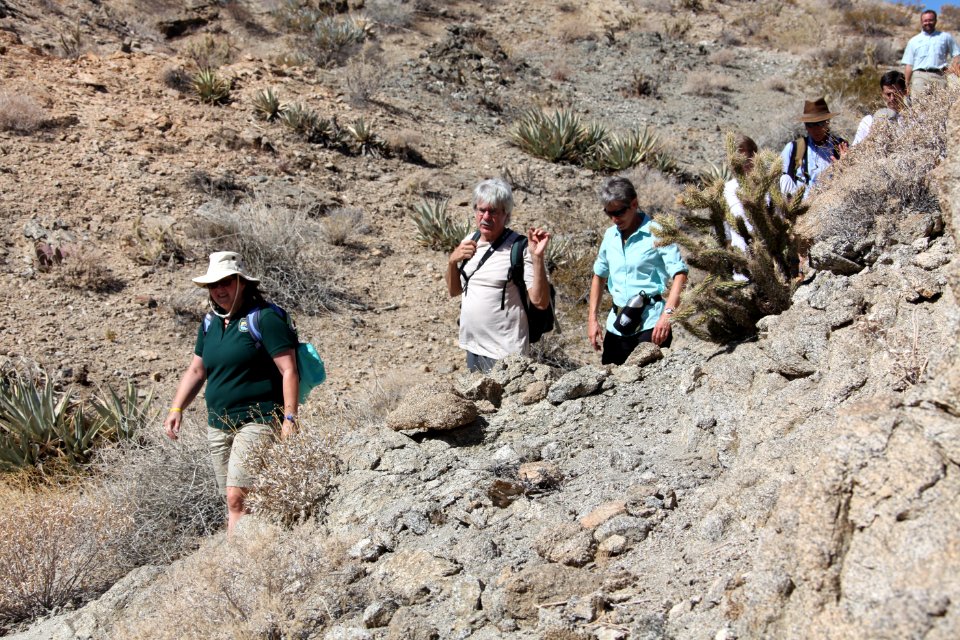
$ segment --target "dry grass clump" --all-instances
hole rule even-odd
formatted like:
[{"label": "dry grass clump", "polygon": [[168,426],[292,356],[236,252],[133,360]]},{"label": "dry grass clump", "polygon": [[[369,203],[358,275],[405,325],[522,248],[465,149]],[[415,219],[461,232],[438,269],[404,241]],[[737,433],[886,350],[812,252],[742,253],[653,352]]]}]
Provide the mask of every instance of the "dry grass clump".
[{"label": "dry grass clump", "polygon": [[81,602],[100,593],[122,574],[126,567],[118,561],[118,548],[133,524],[125,513],[113,509],[110,503],[93,494],[65,488],[38,488],[26,489],[0,485],[0,632],[8,625],[30,619],[60,607]]},{"label": "dry grass clump", "polygon": [[216,69],[231,62],[234,49],[228,38],[218,38],[208,34],[201,39],[190,42],[185,46],[182,53],[192,64],[197,69]]},{"label": "dry grass clump", "polygon": [[654,215],[676,214],[682,209],[676,201],[683,189],[676,179],[654,168],[641,165],[624,174],[635,185],[638,195],[638,205],[644,211]]},{"label": "dry grass clump", "polygon": [[0,91],[0,130],[26,134],[32,133],[44,127],[47,120],[47,115],[43,108],[30,96],[4,91]]},{"label": "dry grass clump", "polygon": [[123,289],[124,285],[123,281],[116,277],[107,265],[103,255],[95,251],[80,247],[60,264],[58,272],[61,283],[71,288],[99,293],[117,292]]},{"label": "dry grass clump", "polygon": [[253,462],[256,480],[248,501],[251,512],[275,523],[286,525],[303,522],[321,515],[334,477],[341,471],[341,460],[333,454],[348,417],[342,412],[338,414],[309,417],[301,416],[301,431],[287,438],[270,444],[255,452]]},{"label": "dry grass clump", "polygon": [[205,542],[201,549],[160,578],[149,590],[149,606],[140,605],[114,627],[114,637],[166,639],[201,638],[212,640],[233,640],[237,638],[311,638],[336,620],[366,605],[365,595],[349,584],[356,579],[356,574],[346,563],[346,545],[311,522],[288,531],[249,516],[241,524],[233,540],[218,536]]},{"label": "dry grass clump", "polygon": [[217,488],[208,447],[205,425],[187,421],[178,441],[171,441],[160,431],[159,420],[154,420],[147,428],[141,429],[138,441],[102,451],[95,467],[98,472],[94,492],[110,505],[112,512],[124,514],[129,520],[130,526],[117,553],[118,560],[129,567],[151,564],[166,564],[193,550],[201,537],[209,536],[223,526],[225,506]]},{"label": "dry grass clump", "polygon": [[296,309],[311,314],[331,312],[350,300],[348,294],[334,285],[330,272],[333,267],[321,261],[321,257],[316,249],[323,237],[323,229],[319,222],[310,218],[305,208],[292,209],[270,206],[262,194],[255,194],[233,206],[216,200],[198,208],[192,234],[200,240],[208,252],[227,250],[237,251],[243,255],[252,272],[261,278],[262,288],[276,303],[290,310]]},{"label": "dry grass clump", "polygon": [[712,64],[723,66],[729,66],[735,60],[736,56],[732,50],[728,49],[719,49],[714,52],[708,57],[708,61]]},{"label": "dry grass clump", "polygon": [[731,86],[731,80],[728,76],[706,72],[693,72],[688,75],[683,88],[682,92],[702,97],[717,97],[730,90]]},{"label": "dry grass clump", "polygon": [[408,29],[415,23],[415,15],[416,3],[393,0],[366,0],[363,5],[364,11],[369,18],[390,31]]},{"label": "dry grass clump", "polygon": [[365,53],[352,59],[347,65],[344,72],[344,79],[345,93],[348,100],[353,106],[363,106],[369,104],[383,86],[385,77],[384,70],[384,59],[377,52]]},{"label": "dry grass clump", "polygon": [[855,148],[826,175],[800,228],[802,235],[814,239],[832,237],[845,238],[854,245],[869,237],[876,230],[884,234],[906,217],[905,213],[939,213],[940,207],[936,193],[930,182],[930,173],[946,155],[947,146],[946,123],[950,108],[960,97],[960,88],[951,86],[934,91],[905,110],[900,122],[875,121],[869,137]]},{"label": "dry grass clump", "polygon": [[391,371],[382,376],[376,374],[370,386],[362,392],[362,401],[357,404],[355,409],[362,412],[367,419],[375,421],[384,419],[387,415],[397,408],[404,397],[414,385],[417,378],[409,372]]},{"label": "dry grass clump", "polygon": [[343,246],[351,244],[357,236],[366,233],[367,229],[363,221],[363,210],[356,208],[338,208],[331,211],[322,223],[323,235],[326,241],[335,246]]}]

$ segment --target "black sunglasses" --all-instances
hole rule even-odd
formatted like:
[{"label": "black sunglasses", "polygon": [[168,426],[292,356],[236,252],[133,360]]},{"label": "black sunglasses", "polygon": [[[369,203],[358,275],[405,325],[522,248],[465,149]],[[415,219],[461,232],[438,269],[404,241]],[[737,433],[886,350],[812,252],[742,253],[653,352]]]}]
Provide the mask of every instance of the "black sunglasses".
[{"label": "black sunglasses", "polygon": [[619,209],[613,211],[609,211],[604,208],[604,213],[608,216],[612,218],[621,216],[627,212],[631,208],[630,204]]}]

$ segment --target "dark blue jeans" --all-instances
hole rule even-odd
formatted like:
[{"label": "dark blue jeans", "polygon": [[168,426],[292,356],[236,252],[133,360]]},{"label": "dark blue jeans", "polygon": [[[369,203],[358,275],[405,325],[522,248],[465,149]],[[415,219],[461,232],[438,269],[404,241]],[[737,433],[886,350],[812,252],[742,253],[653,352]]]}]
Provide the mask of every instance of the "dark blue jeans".
[{"label": "dark blue jeans", "polygon": [[496,359],[475,354],[471,352],[467,351],[466,359],[468,371],[472,372],[479,371],[485,374],[489,372],[497,361]]}]

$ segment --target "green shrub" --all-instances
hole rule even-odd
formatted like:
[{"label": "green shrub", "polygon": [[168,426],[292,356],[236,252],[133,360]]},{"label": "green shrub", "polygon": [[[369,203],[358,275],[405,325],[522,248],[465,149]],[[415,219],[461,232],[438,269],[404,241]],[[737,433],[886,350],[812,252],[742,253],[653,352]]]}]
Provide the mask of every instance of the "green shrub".
[{"label": "green shrub", "polygon": [[602,125],[595,123],[585,125],[577,114],[566,110],[559,110],[548,116],[542,110],[533,109],[523,113],[510,132],[510,142],[525,152],[552,162],[564,162],[581,165],[596,171],[607,172],[619,172],[639,164],[654,162],[659,145],[656,136],[646,128],[632,132],[624,136],[610,135]]},{"label": "green shrub", "polygon": [[201,69],[191,77],[191,86],[194,94],[201,103],[215,105],[219,105],[224,104],[229,101],[232,84],[230,80],[221,77],[213,69]]},{"label": "green shrub", "polygon": [[[794,232],[795,218],[807,210],[800,193],[790,197],[781,194],[778,183],[783,169],[779,156],[764,150],[755,156],[752,171],[745,173],[745,158],[736,152],[733,134],[728,134],[726,141],[729,165],[740,183],[739,196],[748,221],[732,215],[725,199],[723,182],[715,181],[701,188],[689,187],[681,199],[685,210],[678,221],[668,216],[657,218],[661,226],[660,240],[662,244],[678,243],[684,250],[685,258],[690,265],[705,272],[706,276],[687,291],[674,319],[702,339],[723,343],[755,334],[757,321],[764,316],[779,313],[789,308],[795,287],[801,244]],[[744,252],[731,246],[727,237],[727,227],[734,230],[746,241],[748,250]],[[734,278],[735,272],[746,276],[746,281]]]},{"label": "green shrub", "polygon": [[272,89],[268,88],[257,92],[252,100],[252,104],[255,117],[262,120],[271,121],[279,117],[284,110],[278,97]]},{"label": "green shrub", "polygon": [[96,447],[107,442],[114,442],[135,437],[145,425],[156,417],[150,410],[151,394],[141,401],[135,383],[128,382],[124,395],[119,394],[109,386],[90,402],[89,408],[76,400],[70,391],[57,392],[52,381],[44,373],[37,382],[22,374],[15,373],[0,381],[0,469],[8,471],[20,468],[42,468],[50,463],[65,463],[69,466],[83,465],[90,461]]},{"label": "green shrub", "polygon": [[307,142],[318,144],[331,144],[339,141],[340,134],[339,129],[332,120],[323,118],[319,114],[308,107],[298,103],[292,103],[284,107],[279,119],[282,124]]},{"label": "green shrub", "polygon": [[306,45],[315,61],[322,66],[341,62],[351,55],[357,48],[361,44],[372,35],[372,26],[363,19],[352,17],[343,18],[335,17],[326,17],[317,22],[308,37]]},{"label": "green shrub", "polygon": [[148,424],[159,422],[159,415],[151,408],[153,397],[152,391],[141,399],[138,387],[132,380],[128,380],[122,395],[108,385],[91,403],[101,425],[100,430],[103,437],[113,440],[125,440],[137,437]]},{"label": "green shrub", "polygon": [[413,206],[414,222],[417,228],[416,240],[420,244],[436,250],[449,252],[458,246],[463,239],[473,231],[474,227],[472,220],[465,218],[458,220],[451,218],[447,212],[448,200],[425,200]]},{"label": "green shrub", "polygon": [[380,138],[375,133],[363,118],[358,118],[354,122],[343,127],[344,136],[354,152],[360,155],[378,157],[382,156],[387,147],[386,143]]},{"label": "green shrub", "polygon": [[86,419],[82,407],[69,391],[58,394],[52,381],[46,376],[37,383],[17,373],[0,382],[0,469],[7,470],[29,467],[37,468],[49,462],[64,462],[75,465],[88,462],[100,433],[101,423]]}]

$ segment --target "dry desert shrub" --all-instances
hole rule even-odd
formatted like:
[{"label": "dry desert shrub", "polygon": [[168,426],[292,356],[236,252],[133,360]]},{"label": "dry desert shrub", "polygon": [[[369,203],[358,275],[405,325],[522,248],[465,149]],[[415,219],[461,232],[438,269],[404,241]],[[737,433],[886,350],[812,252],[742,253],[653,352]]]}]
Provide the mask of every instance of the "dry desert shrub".
[{"label": "dry desert shrub", "polygon": [[365,418],[371,421],[381,420],[398,407],[403,398],[415,384],[416,378],[408,372],[396,371],[390,371],[381,376],[374,371],[374,377],[369,387],[361,393],[362,400],[356,405],[355,409],[362,412]]},{"label": "dry desert shrub", "polygon": [[728,49],[719,49],[711,54],[708,59],[711,64],[722,66],[728,66],[735,60],[736,56],[732,50]]},{"label": "dry desert shrub", "polygon": [[192,234],[201,241],[208,252],[227,250],[237,251],[243,256],[252,272],[261,278],[262,288],[274,302],[288,309],[295,309],[311,314],[332,312],[352,299],[334,284],[330,273],[334,266],[323,260],[317,248],[323,236],[323,229],[319,222],[310,218],[305,207],[292,209],[281,206],[271,206],[262,194],[256,193],[235,205],[213,200],[198,209]]},{"label": "dry desert shrub", "polygon": [[932,92],[917,100],[902,113],[900,122],[875,120],[869,137],[855,148],[826,175],[800,228],[801,234],[812,239],[831,237],[847,238],[853,245],[870,236],[876,227],[889,228],[905,217],[905,212],[936,213],[940,211],[938,199],[930,180],[930,173],[946,155],[947,142],[946,123],[950,108],[960,97],[960,87],[950,86]]},{"label": "dry desert shrub", "polygon": [[81,246],[61,262],[58,271],[61,283],[71,288],[99,293],[108,293],[122,290],[124,283],[116,277],[107,265],[104,257],[99,253]]},{"label": "dry desert shrub", "polygon": [[654,168],[641,165],[624,174],[634,185],[638,194],[638,204],[641,209],[653,215],[675,214],[681,210],[677,200],[683,190],[677,180]]},{"label": "dry desert shrub", "polygon": [[5,91],[0,91],[0,130],[24,134],[32,133],[44,127],[47,117],[43,108],[30,96],[12,93]]},{"label": "dry desert shrub", "polygon": [[126,567],[118,558],[118,551],[132,524],[127,515],[112,508],[110,503],[93,493],[61,488],[38,488],[26,489],[0,485],[0,632],[7,625],[32,618],[68,604],[75,604],[100,593],[121,576]]},{"label": "dry desert shrub", "polygon": [[248,517],[241,524],[232,540],[219,536],[206,541],[199,551],[174,567],[151,587],[149,607],[140,607],[114,627],[115,637],[180,640],[185,637],[221,640],[264,638],[301,638],[312,637],[336,620],[364,605],[365,595],[349,584],[357,575],[346,563],[346,546],[314,523],[308,523],[288,530]]},{"label": "dry desert shrub", "polygon": [[383,57],[376,52],[365,52],[351,60],[347,65],[344,71],[344,77],[345,93],[349,102],[355,106],[363,106],[369,104],[383,86],[385,77]]},{"label": "dry desert shrub", "polygon": [[684,93],[690,94],[702,97],[717,97],[730,90],[731,86],[731,78],[725,75],[706,72],[693,72],[688,75],[683,88]]},{"label": "dry desert shrub", "polygon": [[417,3],[409,0],[366,0],[363,6],[364,12],[369,18],[389,31],[401,30],[410,28],[416,20],[415,12]]},{"label": "dry desert shrub", "polygon": [[220,528],[224,522],[225,506],[217,488],[207,443],[205,426],[186,422],[179,439],[171,442],[157,427],[142,431],[138,442],[131,442],[103,451],[96,465],[98,476],[96,491],[115,513],[124,514],[131,524],[116,555],[126,567],[154,564],[167,564],[193,550],[201,537],[209,536]]},{"label": "dry desert shrub", "polygon": [[323,235],[327,242],[335,246],[344,246],[353,243],[357,236],[366,233],[367,229],[364,223],[362,210],[357,208],[336,208],[331,211],[322,223]]},{"label": "dry desert shrub", "polygon": [[253,464],[256,475],[256,481],[247,503],[252,513],[272,522],[288,526],[321,516],[334,477],[341,471],[341,461],[333,452],[343,431],[350,427],[346,422],[354,420],[345,411],[310,416],[303,412],[300,417],[301,431],[287,438],[265,446],[254,453]]},{"label": "dry desert shrub", "polygon": [[184,48],[182,53],[192,64],[195,69],[216,69],[231,62],[234,49],[228,38],[218,38],[208,34],[202,38],[189,42]]}]

